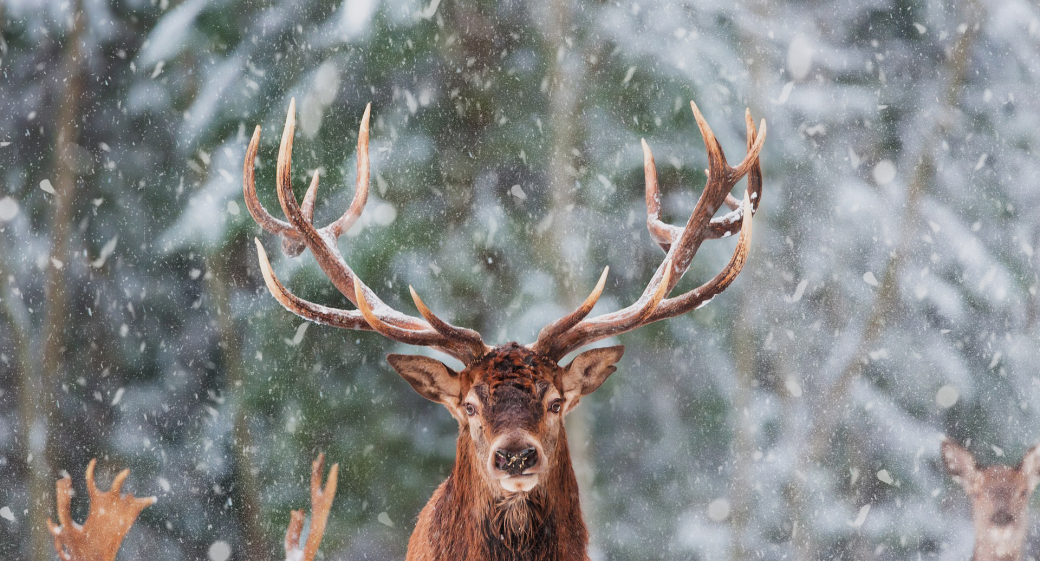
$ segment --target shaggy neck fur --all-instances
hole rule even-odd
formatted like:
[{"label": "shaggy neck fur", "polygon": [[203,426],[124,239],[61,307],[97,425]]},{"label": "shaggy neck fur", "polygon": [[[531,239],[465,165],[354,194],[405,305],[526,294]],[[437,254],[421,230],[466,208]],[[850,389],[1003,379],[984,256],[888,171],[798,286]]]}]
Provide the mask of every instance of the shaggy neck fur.
[{"label": "shaggy neck fur", "polygon": [[587,561],[588,533],[581,515],[577,483],[569,455],[565,434],[561,434],[554,455],[554,463],[545,479],[529,493],[505,495],[489,486],[479,461],[475,456],[469,436],[464,433],[458,438],[456,461],[451,475],[437,490],[422,512],[409,544],[408,561]]},{"label": "shaggy neck fur", "polygon": [[1020,527],[1013,525],[1002,527],[996,527],[988,525],[976,525],[976,541],[973,554],[973,561],[1020,561],[1025,539],[1026,530],[1029,524],[1022,523]]}]

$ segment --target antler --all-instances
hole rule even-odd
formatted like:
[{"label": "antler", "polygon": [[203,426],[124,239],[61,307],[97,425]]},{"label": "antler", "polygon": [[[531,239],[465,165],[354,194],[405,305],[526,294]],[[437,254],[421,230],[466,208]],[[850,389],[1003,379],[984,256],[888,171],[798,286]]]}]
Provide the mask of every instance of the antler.
[{"label": "antler", "polygon": [[[730,285],[743,267],[749,250],[752,230],[752,216],[757,209],[761,197],[762,177],[759,156],[766,134],[766,120],[761,121],[761,131],[757,134],[749,109],[746,113],[748,154],[736,167],[729,166],[720,145],[695,103],[691,101],[691,107],[705,142],[709,160],[707,183],[686,226],[681,228],[663,223],[660,219],[660,199],[655,162],[648,144],[642,140],[648,217],[647,226],[652,238],[667,254],[637,302],[621,310],[586,320],[602,291],[607,271],[605,270],[593,292],[578,309],[542,329],[532,349],[558,360],[576,348],[659,320],[677,316],[704,305]],[[677,297],[665,298],[682,278],[703,240],[730,236],[738,230],[740,234],[736,250],[725,268],[712,279],[703,285]],[[748,178],[746,192],[742,204],[728,193],[745,174]],[[720,218],[712,218],[724,202],[733,210]]]},{"label": "antler", "polygon": [[280,220],[270,215],[257,199],[254,175],[254,162],[258,148],[261,128],[257,126],[246,153],[243,176],[243,188],[246,205],[254,219],[262,228],[283,238],[283,251],[294,257],[308,247],[322,269],[336,287],[359,310],[346,310],[327,307],[304,300],[291,293],[276,278],[260,240],[256,242],[261,270],[270,292],[286,309],[310,321],[347,329],[374,330],[393,340],[415,345],[432,347],[455,357],[468,364],[480,358],[490,349],[475,331],[453,326],[437,317],[426,308],[412,289],[413,299],[423,319],[403,314],[384,304],[374,292],[359,279],[346,263],[337,246],[337,239],[351,227],[361,214],[367,200],[370,171],[368,153],[370,103],[366,108],[359,130],[358,147],[358,170],[355,194],[351,205],[339,219],[320,229],[313,227],[313,217],[319,173],[314,174],[301,208],[291,186],[291,160],[295,118],[295,101],[291,100],[281,140],[276,172],[277,192],[280,204],[289,222]]},{"label": "antler", "polygon": [[131,494],[121,495],[120,491],[129,474],[129,470],[123,470],[115,477],[109,491],[102,492],[96,486],[94,476],[96,459],[92,459],[88,465],[85,476],[90,502],[90,513],[82,526],[72,520],[70,509],[73,491],[71,479],[67,476],[56,482],[56,498],[59,526],[48,519],[48,526],[54,538],[54,543],[59,559],[66,561],[114,561],[118,550],[125,536],[143,509],[155,503],[157,497],[136,498]]},{"label": "antler", "polygon": [[324,534],[327,520],[336,491],[338,476],[338,464],[334,464],[329,471],[327,481],[323,489],[321,482],[324,469],[324,454],[319,454],[312,464],[311,481],[311,528],[303,549],[300,549],[300,539],[304,523],[305,511],[301,509],[292,511],[285,538],[286,561],[313,561]]}]

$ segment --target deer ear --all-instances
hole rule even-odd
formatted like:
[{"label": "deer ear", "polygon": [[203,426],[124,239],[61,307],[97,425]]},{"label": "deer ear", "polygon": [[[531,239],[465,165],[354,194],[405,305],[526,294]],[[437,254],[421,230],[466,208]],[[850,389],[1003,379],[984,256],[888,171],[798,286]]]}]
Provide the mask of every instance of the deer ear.
[{"label": "deer ear", "polygon": [[389,363],[419,394],[428,399],[455,408],[458,404],[460,389],[460,382],[458,373],[437,360],[425,356],[413,355],[389,354],[386,359]]},{"label": "deer ear", "polygon": [[615,346],[592,349],[576,356],[573,360],[564,370],[561,383],[567,410],[571,409],[582,397],[595,391],[616,369],[615,363],[619,361],[624,352],[624,346]]},{"label": "deer ear", "polygon": [[946,438],[942,442],[941,449],[941,453],[943,464],[946,470],[957,482],[966,488],[971,482],[977,473],[976,464],[974,457],[970,452]]},{"label": "deer ear", "polygon": [[1028,451],[1024,457],[1020,466],[1020,471],[1026,475],[1030,491],[1031,492],[1035,489],[1040,481],[1040,443]]}]

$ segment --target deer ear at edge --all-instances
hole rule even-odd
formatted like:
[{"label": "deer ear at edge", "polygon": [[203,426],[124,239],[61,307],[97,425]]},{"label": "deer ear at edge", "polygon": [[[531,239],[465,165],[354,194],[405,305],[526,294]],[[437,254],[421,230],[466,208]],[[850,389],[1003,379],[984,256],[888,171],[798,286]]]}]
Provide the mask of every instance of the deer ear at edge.
[{"label": "deer ear at edge", "polygon": [[459,374],[438,360],[426,356],[414,355],[391,354],[386,357],[388,362],[412,387],[417,393],[430,400],[452,408],[457,407],[460,396],[460,383]]},{"label": "deer ear at edge", "polygon": [[1037,444],[1025,454],[1022,461],[1019,469],[1026,475],[1030,492],[1034,491],[1040,481],[1040,444]]},{"label": "deer ear at edge", "polygon": [[564,367],[561,383],[567,410],[572,409],[582,397],[591,393],[600,387],[611,374],[617,370],[615,365],[621,358],[624,352],[624,346],[614,346],[592,349],[580,354],[574,358],[568,366]]},{"label": "deer ear at edge", "polygon": [[967,488],[977,473],[976,464],[974,457],[969,451],[955,443],[948,438],[944,437],[941,446],[941,455],[942,463],[948,474],[955,479],[958,483]]}]

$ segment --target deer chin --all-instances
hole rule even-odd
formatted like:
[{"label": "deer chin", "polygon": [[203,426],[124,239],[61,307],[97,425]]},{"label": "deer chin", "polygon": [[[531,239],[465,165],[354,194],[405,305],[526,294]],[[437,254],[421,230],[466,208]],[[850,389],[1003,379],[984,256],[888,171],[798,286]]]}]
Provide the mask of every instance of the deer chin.
[{"label": "deer chin", "polygon": [[537,486],[539,482],[539,474],[522,474],[515,476],[509,476],[499,479],[498,483],[505,492],[512,494],[529,492]]}]

